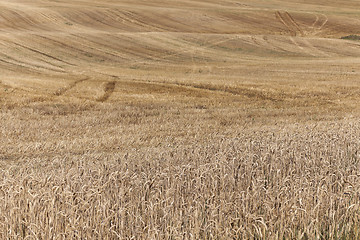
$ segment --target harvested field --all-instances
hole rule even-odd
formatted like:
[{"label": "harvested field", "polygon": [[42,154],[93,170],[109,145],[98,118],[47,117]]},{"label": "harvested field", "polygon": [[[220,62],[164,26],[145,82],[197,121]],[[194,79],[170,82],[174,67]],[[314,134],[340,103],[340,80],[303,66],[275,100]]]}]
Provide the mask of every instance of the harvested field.
[{"label": "harvested field", "polygon": [[198,1],[88,0],[62,1],[38,0],[3,0],[0,6],[0,239],[359,239],[360,184],[360,43],[356,38],[360,33],[360,3],[356,1],[255,1],[210,0]]}]

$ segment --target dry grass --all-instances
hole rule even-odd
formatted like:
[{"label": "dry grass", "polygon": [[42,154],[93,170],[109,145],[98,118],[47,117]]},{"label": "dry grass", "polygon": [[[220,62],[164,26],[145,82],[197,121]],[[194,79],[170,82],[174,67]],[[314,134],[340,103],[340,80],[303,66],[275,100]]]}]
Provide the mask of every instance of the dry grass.
[{"label": "dry grass", "polygon": [[111,0],[41,1],[3,0],[1,4],[0,40],[0,239],[341,239],[359,239],[360,183],[360,127],[359,42],[339,38],[359,35],[359,1],[244,1],[240,3],[229,0],[179,1],[151,0],[117,1]]},{"label": "dry grass", "polygon": [[[169,113],[162,129],[155,109],[142,107],[142,112],[138,109],[99,109],[107,116],[94,118],[93,113],[64,115],[28,113],[43,119],[36,125],[37,118],[19,120],[18,116],[9,117],[10,113],[1,113],[5,123],[1,126],[2,134],[9,141],[1,146],[10,154],[2,156],[4,166],[1,173],[1,238],[11,238],[15,239],[27,237],[44,239],[55,238],[94,238],[98,239],[115,238],[159,239],[240,238],[274,239],[293,238],[358,238],[359,178],[359,141],[360,127],[357,120],[352,119],[306,124],[290,124],[286,126],[259,126],[255,123],[244,129],[236,129],[231,133],[223,132],[207,134],[207,126],[194,124],[181,131],[173,129],[178,120]],[[168,131],[157,136],[151,128]],[[121,122],[114,122],[121,113]],[[204,114],[199,114],[200,121]],[[165,113],[161,109],[159,115]]]},{"label": "dry grass", "polygon": [[195,106],[191,108],[171,107],[164,105],[149,105],[117,106],[106,104],[90,104],[71,104],[55,105],[37,104],[1,111],[1,120],[2,143],[0,148],[2,163],[0,186],[1,238],[17,239],[26,237],[32,239],[70,238],[111,239],[210,239],[316,239],[357,239],[359,218],[359,148],[360,126],[356,117],[329,121],[306,121],[307,123],[281,123],[276,116],[264,122],[264,117],[237,115],[241,122],[229,119],[224,124],[224,119],[214,115],[214,109]]}]

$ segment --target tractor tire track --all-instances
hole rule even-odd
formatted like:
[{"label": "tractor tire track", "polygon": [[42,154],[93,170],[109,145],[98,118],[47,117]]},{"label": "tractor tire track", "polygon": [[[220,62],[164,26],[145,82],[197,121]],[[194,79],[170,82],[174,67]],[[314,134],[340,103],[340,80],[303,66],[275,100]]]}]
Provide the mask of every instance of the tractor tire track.
[{"label": "tractor tire track", "polygon": [[[208,44],[200,47],[196,46],[191,47],[189,46],[186,50],[180,51],[163,56],[156,59],[158,61],[164,61],[169,58],[183,54],[190,53],[190,55],[196,50],[203,51],[206,49],[217,46],[217,45],[228,42],[232,40],[240,38],[237,35],[230,38],[222,40],[211,42]],[[147,61],[135,61],[136,64],[143,63],[147,63]],[[190,57],[191,59],[191,56]]]},{"label": "tractor tire track", "polygon": [[15,42],[11,43],[19,47],[26,49],[30,51],[44,56],[57,61],[60,62],[73,66],[75,65],[73,64],[58,58],[50,55],[46,53],[40,51],[24,45],[17,43],[13,43]]},{"label": "tractor tire track", "polygon": [[290,41],[298,48],[304,53],[307,55],[316,56],[316,55],[312,54],[314,53],[308,51],[308,49],[306,49],[302,46],[296,41],[295,40],[293,37],[289,37]]},{"label": "tractor tire track", "polygon": [[320,19],[319,16],[314,14],[316,18],[312,25],[311,26],[311,27],[313,30]]},{"label": "tractor tire track", "polygon": [[110,97],[113,93],[115,89],[116,83],[115,81],[109,81],[111,82],[106,82],[103,87],[104,94],[96,99],[96,101],[100,102],[104,102],[110,98]]},{"label": "tractor tire track", "polygon": [[138,27],[147,29],[149,32],[150,28],[152,31],[158,31],[162,32],[167,31],[167,30],[161,27],[148,24],[153,21],[145,22],[139,19],[139,17],[135,16],[135,13],[128,11],[124,11],[126,12],[122,12],[121,11],[122,15],[116,14],[117,16],[118,17],[125,22],[131,23],[132,24]]},{"label": "tractor tire track", "polygon": [[[24,59],[15,58],[11,56],[12,53],[13,55],[13,51],[12,50],[10,55],[8,54],[10,53],[2,53],[3,59],[11,60],[13,62],[21,66],[25,66],[34,68],[39,69],[43,69],[49,71],[49,70],[52,71],[61,73],[65,73],[65,71],[61,65],[58,65],[52,62],[46,61],[42,58],[34,56],[30,56],[32,57],[31,59],[29,58],[25,59],[28,61],[24,61]],[[1,43],[0,41],[0,44],[6,48],[10,48],[9,47],[9,42],[5,42],[8,44]],[[45,65],[40,64],[36,64],[35,65],[34,60],[36,60],[44,64]],[[14,44],[12,41],[11,44]],[[48,65],[50,66],[45,66]]]},{"label": "tractor tire track", "polygon": [[[320,50],[314,46],[306,39],[302,38],[304,45],[305,46],[301,46],[293,37],[297,36],[298,33],[300,33],[300,36],[304,37],[305,36],[305,32],[304,31],[300,26],[288,12],[282,13],[278,11],[275,14],[279,21],[289,29],[289,31],[295,36],[290,36],[290,41],[295,45],[303,52],[309,55],[313,56],[317,56],[321,55],[322,56],[328,57],[330,56],[326,53]],[[320,18],[316,14],[316,19],[314,23],[312,24],[312,28],[315,28],[316,24],[319,22]],[[325,25],[327,21],[325,20],[318,30],[318,31]]]},{"label": "tractor tire track", "polygon": [[276,51],[281,52],[288,52],[290,51],[286,49],[282,47],[281,48],[281,44],[279,44],[280,46],[277,45],[273,43],[271,43],[268,37],[269,36],[259,36],[259,38],[254,37],[256,36],[251,36],[251,38],[255,45],[262,47],[265,47],[267,49]]},{"label": "tractor tire track", "polygon": [[[219,86],[208,84],[196,84],[176,82],[161,82],[145,80],[137,79],[131,79],[130,83],[138,83],[145,84],[154,85],[171,88],[176,88],[180,87],[181,88],[190,89],[198,91],[203,91],[207,92],[214,93],[226,94],[230,96],[235,96],[251,98],[259,98],[263,100],[274,101],[280,101],[282,100],[269,92],[264,92],[260,90],[252,88],[244,87],[235,87],[231,88],[224,86]],[[104,87],[104,89],[109,88],[104,95],[98,98],[97,101],[102,102],[106,101],[110,97],[114,90],[115,86],[115,81],[107,83]],[[107,73],[93,72],[95,73],[110,77],[114,79],[120,79],[120,77],[115,75],[105,74]]]},{"label": "tractor tire track", "polygon": [[[312,24],[310,28],[312,29],[312,34],[315,35],[319,33],[320,33],[324,26],[328,23],[329,19],[327,15],[323,14],[321,14],[321,15],[323,19],[321,24],[320,22],[320,18],[319,15],[316,15],[316,19],[313,24]],[[320,23],[320,26],[316,26],[319,24]]]},{"label": "tractor tire track", "polygon": [[[125,56],[122,56],[118,54],[114,54],[114,53],[118,53],[118,51],[114,51],[114,48],[111,48],[107,45],[97,41],[78,35],[74,34],[70,36],[73,36],[74,38],[78,38],[78,39],[88,43],[91,43],[86,46],[91,49],[97,51],[105,55],[107,55],[115,58],[115,60],[119,61],[119,59],[124,60],[126,60]],[[98,46],[105,47],[106,48],[110,50],[108,51],[106,50],[99,47],[98,48]],[[80,44],[83,46],[86,44]],[[91,45],[95,47],[89,47]],[[97,46],[95,46],[93,45],[99,45]]]},{"label": "tractor tire track", "polygon": [[116,19],[114,19],[107,21],[103,20],[105,15],[104,12],[100,13],[96,11],[92,11],[76,10],[75,11],[69,12],[65,12],[59,11],[62,16],[62,17],[69,20],[68,22],[71,22],[79,25],[85,27],[92,27],[96,26],[98,28],[102,28],[102,29],[106,28],[111,29],[117,28],[110,24],[110,23],[114,21]]},{"label": "tractor tire track", "polygon": [[323,51],[316,47],[307,40],[307,39],[304,38],[302,39],[305,44],[310,50],[310,51],[315,52],[319,53],[317,54],[320,55],[321,55],[325,57],[329,57],[331,56],[327,53]]},{"label": "tractor tire track", "polygon": [[305,35],[303,30],[301,28],[296,22],[293,18],[288,12],[282,13],[280,11],[276,11],[275,14],[276,18],[285,26],[287,27],[287,28],[290,32],[292,36],[297,36],[299,32],[301,36],[303,36]]},{"label": "tractor tire track", "polygon": [[290,27],[283,17],[282,14],[278,11],[275,12],[276,19],[278,19],[288,30],[292,36],[296,36],[296,31],[294,31],[294,29]]},{"label": "tractor tire track", "polygon": [[288,20],[288,22],[300,32],[301,36],[304,36],[305,35],[303,30],[302,29],[299,25],[294,19],[288,12],[286,12],[284,13],[286,17]]},{"label": "tractor tire track", "polygon": [[327,16],[328,15],[322,14],[321,14],[324,18],[324,19],[320,26],[315,29],[314,32],[315,35],[321,32],[325,25],[328,23],[329,19]]},{"label": "tractor tire track", "polygon": [[321,15],[326,19],[324,21],[319,28],[320,31],[328,22],[329,20],[330,19],[326,16],[328,15],[322,14]]},{"label": "tractor tire track", "polygon": [[[48,41],[49,42],[53,43],[53,44],[58,46],[62,48],[60,49],[70,49],[73,51],[64,51],[64,54],[66,54],[70,55],[74,53],[74,52],[78,52],[79,53],[83,56],[87,56],[91,53],[86,51],[85,51],[75,47],[68,44],[66,44],[57,40],[52,39],[48,37],[38,35],[38,37]],[[101,55],[96,54],[92,53],[90,54],[95,57],[101,58]],[[68,64],[73,66],[77,66],[76,65],[69,63],[65,62]]]},{"label": "tractor tire track", "polygon": [[66,71],[59,66],[54,65],[47,62],[43,60],[39,59],[36,59],[39,61],[51,66],[52,67],[42,65],[38,65],[38,64],[26,62],[19,59],[17,59],[9,55],[2,53],[1,55],[1,59],[7,59],[7,61],[5,62],[11,63],[20,67],[25,67],[30,69],[34,69],[46,71],[51,71],[59,73],[65,73]]},{"label": "tractor tire track", "polygon": [[14,72],[18,72],[20,67],[22,72],[31,73],[41,73],[38,69],[38,71],[33,67],[28,66],[30,65],[23,65],[16,63],[10,62],[3,59],[0,59],[0,62],[3,63],[4,63],[5,69],[10,70]]},{"label": "tractor tire track", "polygon": [[85,78],[83,79],[77,80],[73,82],[67,86],[59,89],[53,94],[56,96],[60,96],[64,94],[70,90],[75,87],[79,84],[85,81],[89,80],[89,78]]}]

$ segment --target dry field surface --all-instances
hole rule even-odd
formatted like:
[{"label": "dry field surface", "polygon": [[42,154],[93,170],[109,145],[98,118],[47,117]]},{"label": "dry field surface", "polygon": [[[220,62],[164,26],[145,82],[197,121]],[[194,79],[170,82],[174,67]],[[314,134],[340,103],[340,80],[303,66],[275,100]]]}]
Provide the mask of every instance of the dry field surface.
[{"label": "dry field surface", "polygon": [[360,2],[355,0],[287,0],[70,0],[1,0],[0,5],[0,239],[360,239],[360,40]]}]

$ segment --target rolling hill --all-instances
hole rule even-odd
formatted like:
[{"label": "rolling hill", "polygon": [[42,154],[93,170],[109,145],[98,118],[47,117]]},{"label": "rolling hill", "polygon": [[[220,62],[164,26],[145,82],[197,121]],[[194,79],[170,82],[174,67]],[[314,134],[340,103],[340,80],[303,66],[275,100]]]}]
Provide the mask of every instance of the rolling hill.
[{"label": "rolling hill", "polygon": [[0,6],[0,238],[11,239],[284,239],[359,239],[359,170],[360,57],[360,1],[258,0],[185,0],[181,1],[169,0],[2,0]]}]

